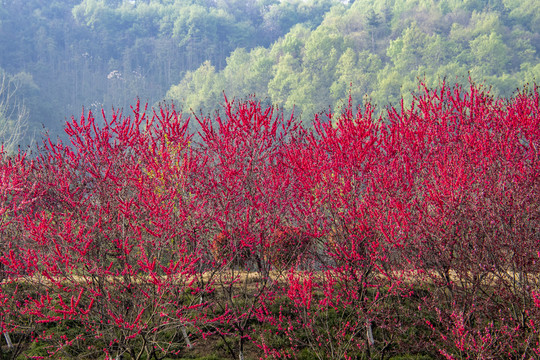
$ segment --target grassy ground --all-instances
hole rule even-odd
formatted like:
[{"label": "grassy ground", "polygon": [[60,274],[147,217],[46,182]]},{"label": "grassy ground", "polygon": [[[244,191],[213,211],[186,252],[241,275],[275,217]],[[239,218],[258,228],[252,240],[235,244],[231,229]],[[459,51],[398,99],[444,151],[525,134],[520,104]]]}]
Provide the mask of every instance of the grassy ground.
[{"label": "grassy ground", "polygon": [[[29,316],[16,320],[22,326],[10,335],[14,345],[14,349],[8,349],[3,337],[0,338],[2,342],[0,359],[41,359],[45,358],[60,359],[105,359],[105,355],[102,349],[106,346],[103,339],[93,339],[91,335],[84,341],[75,341],[70,345],[65,347],[58,353],[52,355],[47,351],[57,343],[60,338],[74,339],[77,335],[86,332],[81,323],[73,320],[66,320],[57,322],[41,323]],[[233,353],[237,353],[237,346],[238,340],[235,336],[227,336],[212,335],[203,338],[196,329],[188,329],[190,339],[194,345],[190,350],[186,347],[179,330],[175,329],[174,333],[163,335],[173,342],[178,353],[173,356],[151,358],[144,357],[140,359],[151,360],[193,359],[204,360],[233,359],[238,357],[231,354],[231,347]],[[425,360],[441,358],[436,354],[409,354],[407,349],[402,352],[399,348],[400,344],[405,344],[404,349],[416,348],[408,346],[407,342],[413,343],[424,337],[426,329],[407,324],[408,328],[403,334],[403,339],[399,339],[384,356],[370,357],[364,352],[352,350],[353,358],[360,359],[376,358],[383,360]],[[277,334],[266,339],[270,347],[280,349],[290,349],[290,344],[284,334],[272,325],[255,321],[250,324],[255,333]],[[399,297],[388,300],[388,312],[397,309],[418,308],[413,300],[404,300]],[[251,342],[247,342],[244,351],[244,360],[264,358],[264,352]],[[257,276],[246,274],[239,274],[240,281],[233,286],[241,286],[246,283],[246,289],[255,288],[258,281]],[[305,344],[297,347],[296,358],[301,360],[316,359],[316,354]],[[270,310],[277,319],[281,308],[286,312],[289,306],[288,299],[284,298],[274,302]],[[24,285],[19,284],[19,292],[27,291],[31,295],[39,292],[34,285],[24,283]],[[31,333],[43,335],[51,334],[51,340],[43,339],[36,342],[31,341]],[[134,358],[126,354],[122,360],[131,360]],[[375,335],[379,337],[381,330],[375,329]],[[231,326],[227,331],[234,335],[234,330]],[[224,278],[228,278],[232,274],[220,274]],[[279,284],[279,279],[275,279],[274,284]],[[275,274],[274,278],[283,278]],[[327,318],[329,324],[333,320]],[[328,316],[343,316],[338,314]],[[285,315],[292,316],[290,312]],[[220,296],[219,293],[212,296]]]}]

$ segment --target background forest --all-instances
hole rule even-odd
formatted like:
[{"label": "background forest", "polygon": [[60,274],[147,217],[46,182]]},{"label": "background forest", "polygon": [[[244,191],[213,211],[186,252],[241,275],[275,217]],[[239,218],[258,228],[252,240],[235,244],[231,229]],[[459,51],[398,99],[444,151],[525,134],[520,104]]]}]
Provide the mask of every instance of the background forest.
[{"label": "background forest", "polygon": [[[139,98],[152,104],[167,100],[188,113],[212,113],[223,101],[223,91],[229,97],[245,98],[251,95],[308,119],[315,113],[342,106],[349,93],[358,104],[368,99],[380,109],[389,104],[395,104],[417,86],[419,77],[429,86],[437,85],[445,76],[449,82],[466,83],[469,76],[475,81],[492,87],[492,94],[510,96],[518,88],[540,77],[540,3],[535,0],[366,0],[347,1],[325,0],[124,0],[0,0],[0,80],[0,137],[13,151],[18,143],[28,144],[39,139],[44,126],[53,137],[60,136],[66,118],[80,114],[82,109],[127,108]],[[19,132],[13,133],[15,123],[20,123]]]}]

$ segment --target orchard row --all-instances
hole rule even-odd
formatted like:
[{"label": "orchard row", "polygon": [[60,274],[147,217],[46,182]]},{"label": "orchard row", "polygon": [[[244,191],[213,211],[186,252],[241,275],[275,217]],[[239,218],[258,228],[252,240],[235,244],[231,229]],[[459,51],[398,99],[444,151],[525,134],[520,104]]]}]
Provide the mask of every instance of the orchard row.
[{"label": "orchard row", "polygon": [[424,354],[435,358],[458,359],[527,358],[540,356],[540,103],[537,89],[520,91],[512,99],[496,99],[474,84],[467,89],[443,85],[437,89],[420,88],[412,103],[393,108],[375,119],[372,106],[314,117],[311,129],[252,99],[242,102],[226,101],[221,115],[187,118],[170,106],[150,110],[137,105],[129,117],[116,112],[96,118],[91,112],[66,123],[69,144],[46,139],[34,160],[23,154],[0,161],[0,324],[12,351],[36,357],[96,357],[147,359],[182,356],[203,346],[208,339],[220,338],[225,352],[241,359],[250,356],[281,358],[307,356],[322,359],[340,359],[361,356],[383,358],[401,354]]}]

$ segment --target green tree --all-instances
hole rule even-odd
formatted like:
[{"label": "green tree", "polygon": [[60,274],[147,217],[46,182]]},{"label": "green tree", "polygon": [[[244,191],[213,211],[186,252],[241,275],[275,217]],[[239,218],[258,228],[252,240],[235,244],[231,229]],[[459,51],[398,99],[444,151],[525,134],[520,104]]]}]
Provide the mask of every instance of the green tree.
[{"label": "green tree", "polygon": [[283,55],[287,53],[291,55],[295,58],[300,59],[303,55],[304,50],[306,41],[310,38],[311,32],[306,26],[300,24],[293,27],[289,33],[281,39],[275,42],[271,48],[271,55],[279,59]]},{"label": "green tree", "polygon": [[273,75],[273,67],[275,63],[269,55],[269,50],[259,47],[248,52],[242,48],[235,50],[227,59],[227,65],[223,71],[223,80],[226,85],[226,93],[228,97],[245,98],[251,95],[256,95],[259,99],[263,99],[268,96],[268,85]]},{"label": "green tree", "polygon": [[366,16],[366,24],[371,34],[372,51],[375,52],[375,34],[378,28],[381,24],[382,22],[380,16],[372,9],[370,9]]},{"label": "green tree", "polygon": [[459,23],[454,23],[449,34],[450,39],[461,43],[466,44],[475,38],[481,35],[489,35],[494,32],[500,34],[504,31],[504,26],[500,18],[500,13],[491,11],[479,12],[473,11],[467,24],[463,25]]},{"label": "green tree", "polygon": [[250,90],[249,91],[250,85],[249,80],[251,69],[251,54],[247,52],[244,48],[239,48],[234,51],[231,54],[227,59],[227,64],[222,73],[224,80],[227,85],[227,89],[226,89],[227,96],[244,97],[249,94]]},{"label": "green tree", "polygon": [[470,49],[471,55],[474,65],[471,72],[475,77],[481,78],[487,75],[499,75],[503,73],[510,61],[509,50],[502,40],[502,36],[493,32],[488,35],[480,35],[470,42]]},{"label": "green tree", "polygon": [[334,28],[326,26],[321,26],[314,30],[311,34],[305,45],[304,55],[302,59],[302,70],[298,86],[292,90],[286,104],[290,108],[293,103],[297,106],[308,116],[326,110],[333,104],[330,89],[335,79],[336,67],[341,56],[347,47],[344,37]]},{"label": "green tree", "polygon": [[272,37],[277,38],[287,34],[291,28],[298,24],[304,24],[308,27],[313,28],[317,27],[322,21],[325,15],[336,2],[331,0],[311,0],[307,1],[301,0],[286,0],[273,3],[268,7],[263,16],[263,28],[265,32],[272,34]]},{"label": "green tree", "polygon": [[540,3],[535,0],[503,0],[504,5],[509,9],[510,9],[509,18],[516,22],[520,24],[527,29],[532,32],[538,32],[538,29],[540,29]]},{"label": "green tree", "polygon": [[377,73],[377,81],[375,89],[370,95],[373,103],[382,107],[389,104],[397,104],[404,91],[402,91],[403,80],[403,75],[404,74],[387,64],[382,70]]},{"label": "green tree", "polygon": [[285,105],[290,111],[293,104],[287,102],[291,93],[299,86],[299,82],[301,78],[300,71],[300,61],[292,56],[289,52],[282,56],[274,67],[273,71],[274,75],[268,84],[268,93],[270,96],[273,103]]},{"label": "green tree", "polygon": [[423,63],[432,68],[436,69],[452,60],[463,51],[462,46],[438,34],[428,37],[422,53],[422,59]]},{"label": "green tree", "polygon": [[416,23],[414,23],[406,29],[400,37],[395,40],[391,41],[387,51],[387,55],[398,70],[405,73],[409,73],[417,70],[420,65],[423,65],[424,61],[424,50],[431,40],[429,36],[420,30]]},{"label": "green tree", "polygon": [[511,49],[510,53],[511,57],[511,69],[519,69],[522,63],[528,63],[532,62],[537,61],[537,51],[533,45],[534,39],[534,35],[528,31],[526,31],[516,27],[512,30],[511,37],[513,39],[510,43],[506,42],[504,43]]},{"label": "green tree", "polygon": [[210,60],[220,68],[224,68],[226,57],[237,47],[247,47],[251,45],[249,34],[253,33],[254,29],[249,22],[235,19],[232,15],[221,9],[192,4],[178,9],[174,22],[173,31],[173,36],[178,42],[180,48],[185,54],[187,67],[191,69],[206,60]]},{"label": "green tree", "polygon": [[374,90],[377,78],[377,72],[382,68],[382,60],[375,54],[365,51],[357,54],[352,48],[347,48],[340,58],[336,67],[336,73],[335,80],[330,88],[331,95],[334,102],[335,107],[340,107],[347,104],[349,91],[353,100],[359,103]]},{"label": "green tree", "polygon": [[216,108],[220,101],[221,93],[216,91],[218,76],[214,67],[209,61],[205,61],[196,71],[188,71],[182,80],[178,85],[173,85],[167,93],[166,98],[170,99],[195,112],[209,113]]},{"label": "green tree", "polygon": [[270,51],[261,47],[253,49],[250,53],[250,70],[247,76],[248,88],[249,93],[255,95],[261,100],[269,96],[268,89],[268,85],[273,76],[273,68],[276,63],[274,59],[270,55]]}]

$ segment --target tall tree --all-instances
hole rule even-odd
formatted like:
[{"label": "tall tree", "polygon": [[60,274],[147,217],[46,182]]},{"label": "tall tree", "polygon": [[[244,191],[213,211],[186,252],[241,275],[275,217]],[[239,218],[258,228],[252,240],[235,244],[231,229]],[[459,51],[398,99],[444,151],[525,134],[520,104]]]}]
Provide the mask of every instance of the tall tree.
[{"label": "tall tree", "polygon": [[375,34],[379,26],[381,25],[382,21],[379,15],[372,8],[368,12],[366,16],[366,24],[371,33],[371,35],[372,51],[375,52]]}]

